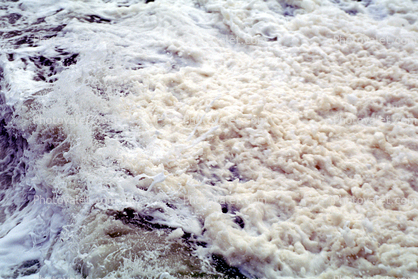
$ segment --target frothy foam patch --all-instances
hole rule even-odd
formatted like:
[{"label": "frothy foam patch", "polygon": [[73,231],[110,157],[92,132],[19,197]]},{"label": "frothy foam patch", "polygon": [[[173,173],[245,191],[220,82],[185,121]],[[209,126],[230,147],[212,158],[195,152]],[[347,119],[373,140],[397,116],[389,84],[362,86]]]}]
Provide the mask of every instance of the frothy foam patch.
[{"label": "frothy foam patch", "polygon": [[[27,235],[50,233],[51,241],[35,245],[32,256],[23,262],[11,257],[5,266],[8,277],[17,267],[41,276],[148,277],[216,276],[220,274],[245,278],[368,276],[415,276],[416,266],[418,185],[416,181],[418,159],[417,25],[417,5],[411,2],[379,1],[299,1],[238,2],[224,1],[130,3],[62,2],[45,14],[53,25],[63,17],[67,25],[55,36],[1,55],[2,85],[15,111],[4,124],[21,132],[29,147],[25,183],[35,190],[25,209],[9,220],[22,220],[23,233],[14,235],[22,250],[28,250]],[[31,1],[23,1],[26,13],[10,25],[30,19],[30,11],[41,12]],[[29,211],[43,217],[35,222],[21,217]],[[0,239],[8,247],[14,241],[10,231]]]}]

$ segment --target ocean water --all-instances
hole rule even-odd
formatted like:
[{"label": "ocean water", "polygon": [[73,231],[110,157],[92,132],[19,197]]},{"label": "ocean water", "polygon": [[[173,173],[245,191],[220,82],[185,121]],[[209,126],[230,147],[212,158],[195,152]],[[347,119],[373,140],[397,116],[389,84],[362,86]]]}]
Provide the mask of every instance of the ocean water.
[{"label": "ocean water", "polygon": [[255,0],[251,1],[213,0],[19,0],[9,1],[1,0],[0,9],[0,278],[392,278],[417,278],[418,267],[418,2],[409,0]]}]

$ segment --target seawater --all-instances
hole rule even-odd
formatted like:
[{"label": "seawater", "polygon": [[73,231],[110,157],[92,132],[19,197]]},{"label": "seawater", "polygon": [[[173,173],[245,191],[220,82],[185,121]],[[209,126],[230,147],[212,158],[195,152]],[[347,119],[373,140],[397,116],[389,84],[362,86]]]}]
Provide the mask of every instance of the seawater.
[{"label": "seawater", "polygon": [[411,278],[417,275],[418,239],[417,179],[418,161],[418,34],[418,2],[387,0],[349,1],[318,0],[238,1],[209,0],[151,1],[128,0],[52,1],[19,0],[0,2],[0,278]]}]

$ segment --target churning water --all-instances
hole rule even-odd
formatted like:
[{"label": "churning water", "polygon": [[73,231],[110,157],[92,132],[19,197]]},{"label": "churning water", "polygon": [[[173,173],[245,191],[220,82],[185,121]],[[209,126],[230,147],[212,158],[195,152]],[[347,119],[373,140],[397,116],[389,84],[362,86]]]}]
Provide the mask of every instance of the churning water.
[{"label": "churning water", "polygon": [[244,1],[220,0],[21,0],[3,1],[0,9],[0,278],[362,278],[384,276],[395,278],[416,276],[418,256],[418,2],[409,0],[265,0]]}]

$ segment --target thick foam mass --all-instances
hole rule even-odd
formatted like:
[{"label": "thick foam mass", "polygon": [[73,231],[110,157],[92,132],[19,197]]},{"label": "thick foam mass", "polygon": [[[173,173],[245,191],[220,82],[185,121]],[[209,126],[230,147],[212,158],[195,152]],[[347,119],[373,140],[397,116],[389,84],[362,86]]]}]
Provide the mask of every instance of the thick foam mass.
[{"label": "thick foam mass", "polygon": [[[17,147],[20,161],[3,152],[0,156],[10,161],[10,168],[2,174],[9,181],[20,174],[22,159],[28,167],[19,179],[1,189],[8,198],[1,201],[1,229],[0,242],[5,243],[2,259],[9,255],[13,243],[19,243],[21,251],[33,251],[27,259],[9,258],[4,267],[4,275],[75,276],[109,278],[180,278],[184,276],[225,276],[244,278],[367,276],[413,276],[417,271],[417,211],[418,122],[417,3],[409,1],[311,1],[213,1],[100,2],[58,2],[45,11],[29,0],[8,8],[19,15],[4,17],[7,47],[1,55],[2,87],[11,110],[2,123],[0,139],[7,150]],[[16,43],[23,35],[12,33],[15,25],[37,22],[34,13],[44,17],[43,38]],[[30,197],[13,196],[12,188],[25,189]],[[10,199],[25,204],[22,208],[12,210]],[[11,130],[20,132],[18,140],[12,140]],[[20,227],[24,233],[10,234]]]}]

